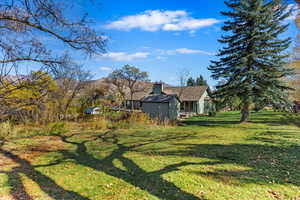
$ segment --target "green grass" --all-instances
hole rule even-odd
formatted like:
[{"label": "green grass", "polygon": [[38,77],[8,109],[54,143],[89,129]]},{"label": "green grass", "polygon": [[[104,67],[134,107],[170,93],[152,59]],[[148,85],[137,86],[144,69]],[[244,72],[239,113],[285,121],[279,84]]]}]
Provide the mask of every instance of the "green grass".
[{"label": "green grass", "polygon": [[239,114],[234,112],[221,113],[214,117],[195,117],[187,120],[174,127],[142,127],[128,129],[93,132],[76,132],[68,133],[58,136],[41,136],[29,138],[15,139],[7,142],[0,150],[0,199],[7,199],[61,200],[65,199],[88,200],[138,200],[147,199],[186,200],[190,199],[211,200],[223,200],[286,199],[293,200],[300,199],[300,136],[299,119],[291,114],[287,114],[265,111],[258,113],[252,113],[252,122],[245,124],[239,124]]}]

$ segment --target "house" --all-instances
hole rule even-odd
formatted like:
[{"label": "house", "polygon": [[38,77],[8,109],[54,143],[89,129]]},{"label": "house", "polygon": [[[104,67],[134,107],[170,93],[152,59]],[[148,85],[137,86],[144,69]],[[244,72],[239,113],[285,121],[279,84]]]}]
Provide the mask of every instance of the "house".
[{"label": "house", "polygon": [[[195,115],[199,115],[208,113],[210,108],[211,108],[212,101],[210,97],[209,96],[209,87],[207,86],[197,86],[177,87],[165,86],[165,85],[161,83],[162,85],[162,92],[167,95],[177,95],[180,101],[180,115],[184,115],[188,116]],[[131,107],[132,102],[135,110],[141,109],[142,105],[142,99],[143,99],[150,94],[151,94],[153,85],[150,86],[143,91],[135,93],[134,94],[131,102],[129,96],[127,97],[125,103],[125,105],[129,110]]]},{"label": "house", "polygon": [[153,90],[148,96],[144,97],[141,101],[141,108],[142,112],[149,114],[152,118],[158,119],[162,121],[168,120],[173,121],[179,119],[180,101],[176,94],[167,94],[163,92],[163,84],[159,83],[157,83],[153,85]]},{"label": "house", "polygon": [[186,87],[166,87],[164,91],[167,94],[176,94],[179,98],[181,102],[180,109],[180,113],[183,115],[199,115],[203,114],[208,113],[208,106],[211,102],[211,99],[208,94],[209,90],[208,86],[188,86]]}]

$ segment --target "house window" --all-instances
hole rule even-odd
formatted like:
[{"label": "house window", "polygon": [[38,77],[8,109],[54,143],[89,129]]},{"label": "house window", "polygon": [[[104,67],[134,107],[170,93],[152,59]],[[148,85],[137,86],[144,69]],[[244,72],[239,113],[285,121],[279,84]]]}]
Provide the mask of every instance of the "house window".
[{"label": "house window", "polygon": [[181,112],[184,112],[184,106],[185,102],[183,102],[180,104],[180,108]]}]

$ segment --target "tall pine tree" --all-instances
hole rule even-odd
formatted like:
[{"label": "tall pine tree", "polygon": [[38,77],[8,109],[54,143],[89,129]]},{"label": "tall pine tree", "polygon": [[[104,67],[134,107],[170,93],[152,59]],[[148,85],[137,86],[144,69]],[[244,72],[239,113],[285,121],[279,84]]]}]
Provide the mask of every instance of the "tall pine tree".
[{"label": "tall pine tree", "polygon": [[189,78],[188,78],[187,82],[187,86],[195,86],[196,85],[195,80],[191,77]]},{"label": "tall pine tree", "polygon": [[246,122],[249,120],[250,106],[253,103],[261,103],[277,105],[284,105],[287,101],[285,90],[290,89],[283,80],[283,78],[292,74],[292,70],[286,68],[288,55],[284,52],[289,46],[291,42],[290,38],[283,39],[280,35],[288,29],[289,24],[285,23],[285,19],[290,16],[291,12],[287,10],[288,4],[279,0],[231,0],[224,3],[231,9],[227,12],[222,12],[223,15],[229,18],[225,23],[222,29],[229,34],[223,36],[219,41],[226,45],[218,52],[219,61],[212,61],[212,65],[208,69],[212,71],[212,78],[222,80],[223,84],[217,86],[216,97],[230,101],[231,96],[238,96],[241,100],[241,122]]},{"label": "tall pine tree", "polygon": [[201,86],[207,86],[208,85],[207,82],[201,74],[196,80],[196,85]]}]

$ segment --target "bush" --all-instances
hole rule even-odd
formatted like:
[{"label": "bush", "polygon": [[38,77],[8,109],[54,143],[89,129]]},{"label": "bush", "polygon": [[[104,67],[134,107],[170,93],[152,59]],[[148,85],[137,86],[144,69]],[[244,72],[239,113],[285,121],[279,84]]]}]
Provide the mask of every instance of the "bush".
[{"label": "bush", "polygon": [[0,140],[4,140],[11,137],[15,137],[17,135],[17,131],[15,127],[8,121],[6,122],[4,122],[0,123]]},{"label": "bush", "polygon": [[49,131],[49,134],[52,135],[58,135],[63,134],[69,131],[68,130],[66,127],[65,123],[61,122],[57,122],[59,123],[54,123],[51,127]]},{"label": "bush", "polygon": [[73,125],[77,127],[78,128],[79,126],[81,130],[102,130],[109,129],[110,125],[111,127],[111,122],[104,117],[100,115],[89,115],[84,118],[83,118],[75,124]]},{"label": "bush", "polygon": [[216,116],[216,111],[209,111],[208,115],[212,117]]},{"label": "bush", "polygon": [[94,120],[89,123],[90,128],[96,130],[103,130],[107,129],[109,125],[109,121],[108,121],[102,117],[96,117],[98,118],[94,118]]},{"label": "bush", "polygon": [[[134,112],[130,113],[124,113],[123,115],[124,119],[120,118],[120,120],[116,121],[112,121],[112,128],[115,129],[128,129],[135,126],[144,125],[154,125],[158,124],[158,122],[154,120],[151,119],[147,114],[139,112]],[[127,116],[126,118],[124,117]]]},{"label": "bush", "polygon": [[150,116],[144,113],[140,113],[134,112],[130,114],[127,120],[128,122],[132,122],[144,124],[149,124],[153,123],[153,120],[150,119],[152,118],[148,117]]},{"label": "bush", "polygon": [[128,113],[124,112],[120,112],[110,111],[112,112],[108,112],[105,114],[105,118],[110,121],[114,122],[118,122],[119,121],[129,119],[127,118],[131,115]]}]

